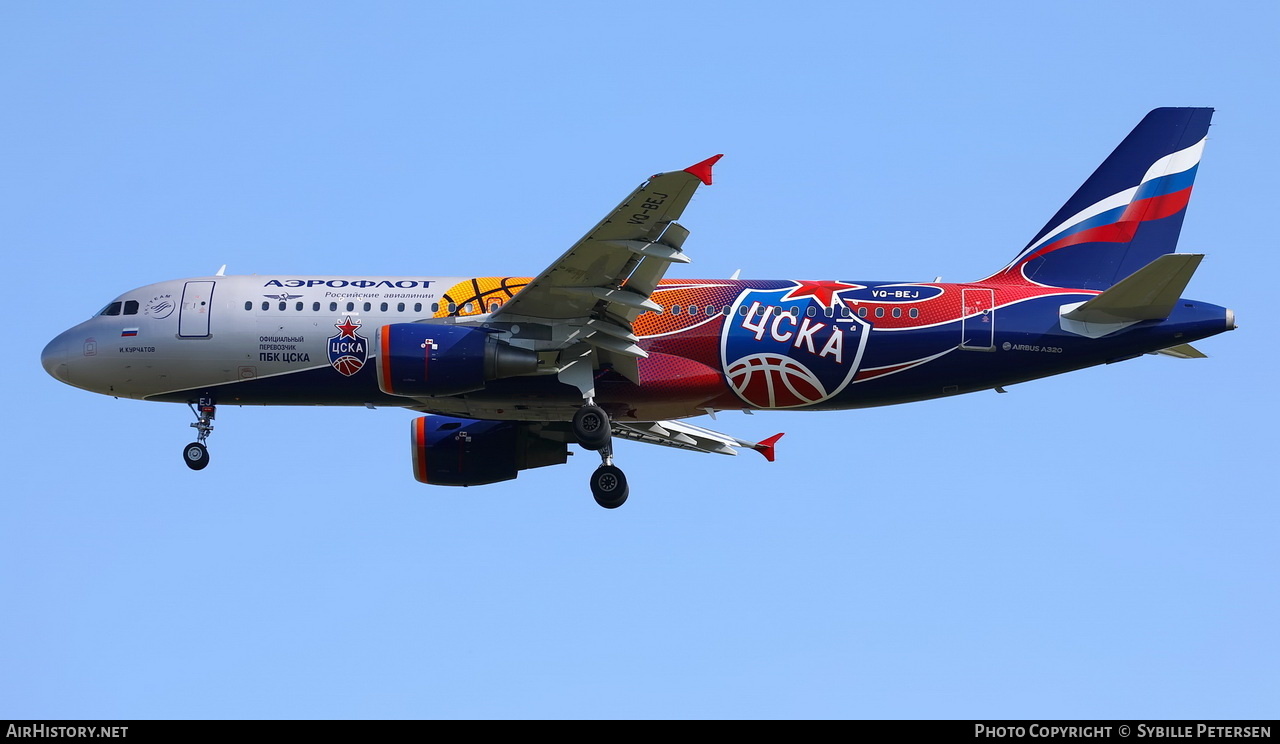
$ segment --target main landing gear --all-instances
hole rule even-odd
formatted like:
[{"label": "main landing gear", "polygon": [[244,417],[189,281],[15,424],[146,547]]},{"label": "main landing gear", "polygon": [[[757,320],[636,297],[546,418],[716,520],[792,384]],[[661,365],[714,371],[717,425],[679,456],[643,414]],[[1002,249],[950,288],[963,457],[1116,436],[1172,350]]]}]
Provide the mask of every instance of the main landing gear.
[{"label": "main landing gear", "polygon": [[202,470],[209,464],[209,455],[205,442],[214,427],[212,423],[216,414],[216,406],[211,398],[200,398],[198,403],[187,403],[197,417],[197,421],[189,425],[197,429],[197,440],[185,446],[183,456],[185,464],[193,470]]},{"label": "main landing gear", "polygon": [[573,432],[580,445],[586,449],[600,452],[602,464],[591,476],[590,485],[595,500],[602,508],[613,509],[619,507],[626,501],[629,491],[625,475],[621,469],[613,465],[611,428],[608,414],[588,398],[586,404],[575,413],[572,420]]}]

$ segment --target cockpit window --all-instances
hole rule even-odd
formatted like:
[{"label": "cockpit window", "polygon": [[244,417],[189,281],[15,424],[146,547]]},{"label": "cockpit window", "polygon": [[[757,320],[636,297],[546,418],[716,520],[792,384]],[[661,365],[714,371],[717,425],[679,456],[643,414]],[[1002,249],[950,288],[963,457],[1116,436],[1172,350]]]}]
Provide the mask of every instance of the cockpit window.
[{"label": "cockpit window", "polygon": [[122,302],[117,301],[108,305],[100,314],[106,316],[116,316],[121,314]]},{"label": "cockpit window", "polygon": [[135,300],[130,300],[124,302],[124,309],[123,313],[126,315],[137,315],[139,308],[139,302]]}]

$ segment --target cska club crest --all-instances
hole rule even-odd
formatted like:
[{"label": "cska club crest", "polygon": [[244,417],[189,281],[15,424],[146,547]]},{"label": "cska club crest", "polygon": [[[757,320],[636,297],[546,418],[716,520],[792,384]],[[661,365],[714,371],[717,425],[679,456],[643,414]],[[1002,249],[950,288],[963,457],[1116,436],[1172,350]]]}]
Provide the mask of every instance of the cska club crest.
[{"label": "cska club crest", "polygon": [[750,290],[740,295],[734,304],[732,316],[726,319],[721,336],[721,362],[730,386],[745,402],[758,408],[792,408],[815,404],[834,397],[852,382],[862,357],[871,326],[850,312],[838,298],[840,292],[864,287],[836,282],[798,282],[796,287],[778,290]]},{"label": "cska club crest", "polygon": [[368,340],[356,331],[362,325],[347,316],[343,323],[334,325],[340,332],[328,338],[328,354],[330,362],[334,369],[346,376],[351,376],[363,369],[368,357]]}]

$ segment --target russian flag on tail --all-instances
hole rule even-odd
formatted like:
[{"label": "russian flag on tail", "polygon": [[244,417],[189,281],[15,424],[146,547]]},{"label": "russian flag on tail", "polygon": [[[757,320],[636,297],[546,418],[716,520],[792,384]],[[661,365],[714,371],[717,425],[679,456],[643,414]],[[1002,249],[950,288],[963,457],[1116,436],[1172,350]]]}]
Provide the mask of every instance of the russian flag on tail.
[{"label": "russian flag on tail", "polygon": [[1151,111],[1007,267],[988,280],[1027,282],[1041,285],[1104,290],[1164,254],[1174,252],[1202,153],[1213,110],[1208,108],[1162,108]]}]

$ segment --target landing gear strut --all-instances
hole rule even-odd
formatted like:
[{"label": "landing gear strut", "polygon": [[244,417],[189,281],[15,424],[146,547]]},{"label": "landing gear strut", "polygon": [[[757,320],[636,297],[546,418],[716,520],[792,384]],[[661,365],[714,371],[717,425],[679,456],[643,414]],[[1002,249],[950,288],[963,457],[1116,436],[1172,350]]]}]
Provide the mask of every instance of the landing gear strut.
[{"label": "landing gear strut", "polygon": [[185,446],[183,456],[185,464],[193,470],[202,470],[209,464],[209,455],[205,442],[214,428],[212,423],[216,414],[216,406],[212,398],[203,397],[196,403],[187,403],[197,417],[197,421],[189,425],[197,430],[197,440]]},{"label": "landing gear strut", "polygon": [[602,508],[613,509],[619,507],[626,501],[629,491],[625,475],[621,469],[613,465],[612,441],[609,415],[588,397],[585,405],[576,412],[572,420],[573,433],[580,445],[586,449],[600,452],[602,464],[591,476],[590,485],[595,500]]}]

